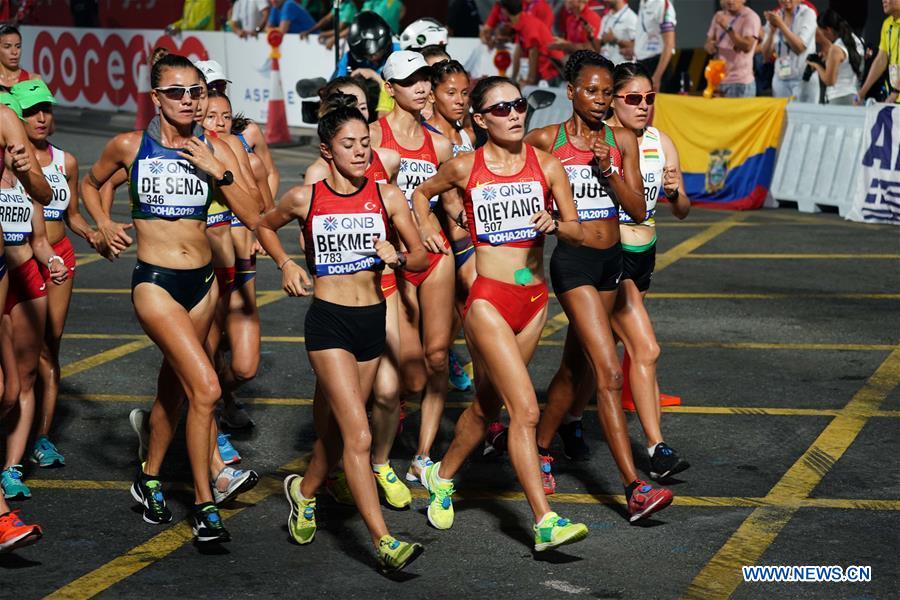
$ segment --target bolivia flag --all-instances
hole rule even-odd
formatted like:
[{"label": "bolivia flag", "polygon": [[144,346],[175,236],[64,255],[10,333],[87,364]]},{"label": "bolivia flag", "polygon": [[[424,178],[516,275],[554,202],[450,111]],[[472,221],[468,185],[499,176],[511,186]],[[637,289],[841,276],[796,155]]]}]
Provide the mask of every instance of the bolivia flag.
[{"label": "bolivia flag", "polygon": [[744,210],[762,208],[768,193],[774,171],[777,150],[781,136],[787,98],[711,98],[658,94],[653,125],[670,136],[679,153],[687,194],[693,203],[712,207]]}]

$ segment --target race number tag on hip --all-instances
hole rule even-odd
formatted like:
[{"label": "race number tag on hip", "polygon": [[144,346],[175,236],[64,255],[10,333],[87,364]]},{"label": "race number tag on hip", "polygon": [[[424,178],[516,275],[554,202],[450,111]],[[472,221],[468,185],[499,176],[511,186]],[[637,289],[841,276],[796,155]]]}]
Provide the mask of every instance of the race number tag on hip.
[{"label": "race number tag on hip", "polygon": [[476,236],[479,241],[497,245],[534,239],[539,235],[531,222],[532,217],[545,209],[542,186],[538,181],[491,184],[471,189],[471,193],[475,223]]},{"label": "race number tag on hip", "polygon": [[900,65],[896,64],[889,64],[889,80],[891,87],[896,90],[900,89]]},{"label": "race number tag on hip", "polygon": [[0,189],[0,222],[2,226],[4,243],[12,245],[19,245],[25,242],[32,232],[32,203],[19,188],[15,188]]},{"label": "race number tag on hip", "polygon": [[62,220],[63,216],[69,205],[70,197],[70,191],[68,182],[63,174],[58,171],[52,165],[44,170],[44,175],[52,191],[53,197],[51,203],[43,208],[43,215],[46,220],[55,221]]},{"label": "race number tag on hip", "polygon": [[778,59],[776,67],[776,70],[780,79],[790,79],[794,78],[793,70],[791,62],[789,58],[783,57]]},{"label": "race number tag on hip", "polygon": [[208,183],[198,176],[196,168],[185,160],[158,158],[139,160],[138,170],[137,191],[141,211],[154,216],[173,219],[200,216],[204,214],[209,190]]},{"label": "race number tag on hip", "polygon": [[379,213],[360,213],[355,214],[315,215],[312,221],[313,247],[317,276],[350,274],[373,267],[381,262],[376,255],[375,244],[378,239],[387,239],[383,219]]},{"label": "race number tag on hip", "polygon": [[573,195],[580,221],[603,220],[615,218],[617,214],[616,208],[604,185],[598,180],[598,169],[589,165],[564,165],[572,188]]},{"label": "race number tag on hip", "polygon": [[[437,173],[437,169],[436,165],[428,161],[405,158],[401,158],[399,172],[397,178],[397,185],[402,189],[411,209],[412,207],[412,197],[414,190],[426,180],[432,177]],[[438,200],[437,196],[430,199],[430,205],[433,210]]]}]

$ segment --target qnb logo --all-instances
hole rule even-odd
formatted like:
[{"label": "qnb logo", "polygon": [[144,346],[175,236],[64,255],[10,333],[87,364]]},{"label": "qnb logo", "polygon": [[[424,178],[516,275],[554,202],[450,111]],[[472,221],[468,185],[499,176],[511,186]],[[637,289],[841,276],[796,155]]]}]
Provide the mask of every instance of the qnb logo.
[{"label": "qnb logo", "polygon": [[401,160],[399,170],[400,173],[405,173],[409,171],[409,164],[406,160]]},{"label": "qnb logo", "polygon": [[484,190],[483,195],[484,199],[488,201],[493,201],[497,196],[497,188],[493,187],[489,187]]},{"label": "qnb logo", "polygon": [[164,169],[163,164],[159,161],[154,161],[149,164],[149,169],[152,173],[157,175],[162,173]]},{"label": "qnb logo", "polygon": [[325,218],[323,225],[326,231],[335,231],[338,226],[338,222],[337,218],[333,216],[328,216],[330,217]]},{"label": "qnb logo", "polygon": [[68,101],[74,101],[81,97],[88,102],[122,107],[137,98],[137,84],[141,68],[147,62],[146,47],[163,47],[192,58],[207,59],[208,54],[202,42],[194,36],[186,36],[180,45],[168,36],[146,38],[140,32],[128,33],[96,33],[84,30],[58,32],[41,31],[35,38],[30,69],[39,73],[54,93]]}]

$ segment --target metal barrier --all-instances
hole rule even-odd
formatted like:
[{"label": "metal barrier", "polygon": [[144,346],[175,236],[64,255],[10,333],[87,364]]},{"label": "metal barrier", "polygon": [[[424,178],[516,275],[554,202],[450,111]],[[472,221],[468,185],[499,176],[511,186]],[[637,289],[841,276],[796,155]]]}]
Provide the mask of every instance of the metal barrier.
[{"label": "metal barrier", "polygon": [[835,206],[843,217],[852,206],[863,147],[865,116],[865,107],[819,105],[791,102],[787,108],[787,125],[778,154],[771,192],[777,201],[795,201],[800,212],[820,212],[822,206]]}]

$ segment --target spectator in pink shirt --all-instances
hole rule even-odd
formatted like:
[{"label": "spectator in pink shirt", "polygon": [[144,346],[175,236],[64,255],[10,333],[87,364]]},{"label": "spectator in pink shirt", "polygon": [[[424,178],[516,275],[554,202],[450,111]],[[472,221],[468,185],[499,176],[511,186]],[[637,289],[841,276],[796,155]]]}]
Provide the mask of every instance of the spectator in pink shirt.
[{"label": "spectator in pink shirt", "polygon": [[761,20],[757,13],[745,5],[745,0],[722,0],[722,9],[715,14],[708,31],[705,48],[708,53],[724,60],[726,64],[726,74],[718,89],[723,97],[754,97],[756,93],[756,85],[753,70],[753,59],[761,34]]}]

